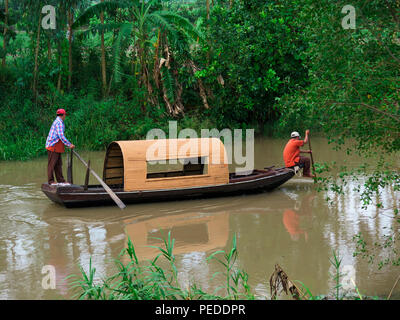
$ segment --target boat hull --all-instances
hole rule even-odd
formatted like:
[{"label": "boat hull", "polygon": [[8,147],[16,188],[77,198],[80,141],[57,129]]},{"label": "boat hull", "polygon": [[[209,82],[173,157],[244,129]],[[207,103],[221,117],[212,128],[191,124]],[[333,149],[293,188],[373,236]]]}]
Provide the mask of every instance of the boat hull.
[{"label": "boat hull", "polygon": [[[218,197],[261,192],[275,189],[290,179],[294,176],[294,170],[283,168],[277,170],[269,171],[257,170],[257,174],[230,179],[230,182],[226,184],[174,189],[169,189],[142,191],[126,191],[116,188],[112,189],[115,194],[126,204],[161,201],[171,201],[189,199]],[[60,186],[51,186],[46,183],[42,185],[42,190],[50,200],[65,206],[69,208],[74,207],[101,206],[114,204],[114,202],[106,191],[100,186],[88,186],[86,191],[82,185]]]}]

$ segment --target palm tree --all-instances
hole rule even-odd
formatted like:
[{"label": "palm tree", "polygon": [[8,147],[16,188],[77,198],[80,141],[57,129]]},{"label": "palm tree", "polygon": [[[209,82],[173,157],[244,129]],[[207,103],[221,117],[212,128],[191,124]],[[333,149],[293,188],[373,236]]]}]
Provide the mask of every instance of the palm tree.
[{"label": "palm tree", "polygon": [[142,0],[129,1],[119,0],[111,0],[105,2],[101,2],[88,8],[75,22],[74,29],[89,24],[89,19],[95,15],[100,16],[102,12],[115,13],[116,9],[122,12],[125,18],[122,22],[106,24],[101,23],[100,30],[118,30],[118,35],[114,42],[114,82],[120,82],[123,75],[121,67],[121,53],[130,51],[132,56],[130,61],[134,67],[134,74],[139,86],[146,88],[148,101],[155,105],[158,101],[153,89],[153,84],[162,91],[162,96],[170,113],[178,114],[184,111],[180,99],[181,87],[177,80],[177,74],[172,65],[174,60],[173,53],[170,46],[184,50],[186,55],[189,56],[189,45],[191,41],[195,42],[197,38],[203,39],[202,34],[185,18],[175,13],[163,10],[159,0],[155,0],[147,2]]},{"label": "palm tree", "polygon": [[[106,65],[105,51],[104,36],[104,28],[101,32],[101,59],[102,79],[102,86],[103,96],[107,95],[106,94],[107,86]],[[101,25],[104,26],[104,11],[102,11],[100,15]],[[104,0],[101,0],[101,2],[104,2]]]},{"label": "palm tree", "polygon": [[7,46],[6,48],[7,38],[8,20],[8,0],[5,0],[4,20],[3,41],[3,57],[2,64],[3,68],[5,67],[6,63],[6,54]]},{"label": "palm tree", "polygon": [[36,43],[35,47],[34,62],[33,83],[32,87],[34,96],[37,96],[37,91],[38,75],[39,59],[38,61],[39,55],[40,44],[41,26],[41,21],[42,17],[41,10],[41,0],[40,2],[39,0],[37,9],[38,8],[37,23]]},{"label": "palm tree", "polygon": [[[57,24],[56,40],[57,46],[57,58],[58,72],[57,85],[57,89],[60,93],[62,86],[62,71],[63,67],[62,62],[62,42],[64,41],[65,37],[65,30],[67,23],[66,19],[62,19],[58,19]],[[67,10],[63,1],[58,8],[60,17],[66,17],[67,15]]]},{"label": "palm tree", "polygon": [[62,81],[63,69],[62,58],[63,52],[62,47],[62,43],[66,41],[68,42],[68,74],[67,85],[71,83],[72,75],[72,33],[70,40],[69,23],[70,18],[69,15],[69,6],[71,6],[71,3],[66,1],[62,1],[57,4],[57,13],[58,11],[57,20],[57,27],[56,31],[53,35],[57,48],[57,63],[58,67],[57,88],[58,91],[61,91],[62,87]]},{"label": "palm tree", "polygon": [[67,86],[68,90],[70,90],[72,83],[73,67],[72,50],[74,35],[73,36],[74,30],[73,25],[74,23],[75,13],[77,10],[80,4],[81,4],[85,5],[85,1],[79,0],[65,0],[61,3],[65,2],[66,12],[67,16],[68,34],[68,79]]},{"label": "palm tree", "polygon": [[67,13],[68,25],[68,72],[68,78],[67,87],[70,91],[72,80],[73,65],[72,58],[72,47],[73,31],[72,26],[74,22],[74,16],[73,9],[72,5],[76,4],[75,3],[73,4],[71,3],[69,8],[68,9]]}]

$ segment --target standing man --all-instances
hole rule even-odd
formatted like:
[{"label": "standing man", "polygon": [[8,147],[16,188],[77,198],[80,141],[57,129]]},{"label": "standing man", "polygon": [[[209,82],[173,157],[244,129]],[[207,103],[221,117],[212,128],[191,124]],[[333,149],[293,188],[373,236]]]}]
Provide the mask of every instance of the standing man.
[{"label": "standing man", "polygon": [[48,152],[48,185],[58,185],[55,183],[53,173],[55,173],[56,178],[59,185],[70,185],[70,183],[66,183],[62,173],[62,163],[61,154],[65,152],[64,145],[65,145],[72,150],[75,146],[68,141],[64,135],[65,127],[64,123],[66,116],[66,111],[63,109],[57,109],[57,117],[54,121],[49,132],[46,142],[46,148]]},{"label": "standing man", "polygon": [[309,130],[306,130],[305,135],[305,139],[300,141],[300,135],[296,131],[291,133],[291,138],[284,148],[283,155],[284,160],[285,164],[285,167],[289,168],[293,168],[294,166],[298,166],[303,168],[303,176],[312,178],[316,176],[311,174],[310,169],[310,158],[302,156],[300,156],[300,153],[312,153],[308,150],[306,151],[300,150],[300,147],[307,143],[308,141]]}]

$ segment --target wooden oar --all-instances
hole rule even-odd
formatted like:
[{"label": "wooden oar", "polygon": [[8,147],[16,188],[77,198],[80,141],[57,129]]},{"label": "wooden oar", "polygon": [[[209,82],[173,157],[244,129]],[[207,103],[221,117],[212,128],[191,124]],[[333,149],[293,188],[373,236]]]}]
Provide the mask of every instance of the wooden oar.
[{"label": "wooden oar", "polygon": [[314,163],[312,151],[311,144],[310,136],[308,136],[308,138],[310,153],[311,162],[312,164],[313,174],[316,175]]},{"label": "wooden oar", "polygon": [[124,209],[126,207],[125,205],[118,197],[108,186],[88,165],[80,156],[76,151],[72,150],[73,154],[75,154],[78,159],[84,164],[86,168],[88,168],[93,175],[100,183],[106,191],[118,206],[120,209]]}]

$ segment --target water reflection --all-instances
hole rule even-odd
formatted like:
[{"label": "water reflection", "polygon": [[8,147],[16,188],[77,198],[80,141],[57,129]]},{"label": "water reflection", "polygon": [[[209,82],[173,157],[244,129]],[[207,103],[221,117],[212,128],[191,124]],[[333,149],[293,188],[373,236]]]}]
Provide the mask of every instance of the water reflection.
[{"label": "water reflection", "polygon": [[[139,221],[135,218],[131,218],[124,220],[126,234],[133,242],[138,259],[145,264],[147,260],[152,260],[160,254],[158,247],[165,249],[164,240],[168,239],[168,232],[174,240],[173,254],[177,257],[176,262],[178,273],[178,280],[181,286],[185,288],[194,282],[205,290],[214,290],[217,286],[211,279],[211,275],[220,270],[217,265],[207,262],[207,257],[218,250],[224,250],[228,244],[230,230],[229,225],[229,212],[222,210],[219,205],[194,208],[190,207],[181,209],[179,214],[171,215],[165,215]],[[168,271],[169,266],[165,260],[159,258],[158,263]],[[213,280],[221,284],[221,277],[217,277]]]},{"label": "water reflection", "polygon": [[47,228],[48,258],[45,264],[53,265],[56,269],[57,281],[57,286],[56,293],[68,299],[74,293],[70,290],[71,284],[71,280],[67,281],[66,277],[72,274],[80,275],[79,265],[83,268],[85,272],[88,272],[90,260],[96,269],[96,274],[95,281],[99,281],[103,278],[111,274],[113,270],[113,259],[118,257],[119,253],[125,244],[124,226],[122,221],[111,221],[114,219],[99,221],[81,214],[75,214],[64,208],[54,211],[56,205],[52,205],[43,214],[43,219],[47,224]]},{"label": "water reflection", "polygon": [[283,213],[283,223],[292,240],[294,241],[298,241],[302,236],[307,243],[308,240],[308,233],[306,227],[300,224],[306,223],[310,224],[310,219],[312,216],[312,202],[316,196],[314,192],[313,194],[307,195],[300,201],[295,201],[295,206],[292,208],[287,208]]},{"label": "water reflection", "polygon": [[[126,245],[129,236],[135,246],[137,255],[143,263],[155,257],[160,251],[149,246],[163,246],[162,241],[156,238],[166,238],[169,231],[175,240],[174,253],[177,257],[180,272],[179,277],[181,281],[189,281],[189,274],[198,267],[198,263],[206,264],[206,257],[212,252],[226,247],[229,236],[229,214],[221,209],[228,206],[222,201],[217,199],[211,202],[202,200],[195,202],[188,201],[168,203],[167,207],[164,203],[129,206],[127,210],[121,211],[117,208],[91,208],[87,210],[77,211],[66,209],[53,204],[49,205],[43,213],[42,219],[46,222],[48,253],[49,257],[44,264],[55,265],[57,272],[57,294],[67,297],[71,294],[64,279],[66,275],[79,272],[78,265],[82,265],[83,269],[87,271],[90,259],[96,268],[97,275],[96,281],[112,274],[116,271],[114,261]],[[202,267],[202,271],[198,270],[197,275],[203,274],[201,281],[209,278]]]},{"label": "water reflection", "polygon": [[[218,264],[205,262],[208,256],[218,250],[229,250],[236,233],[239,256],[238,265],[249,274],[249,282],[257,295],[264,298],[269,296],[268,280],[277,262],[293,280],[302,280],[314,294],[328,293],[334,284],[330,275],[332,271],[329,261],[334,249],[343,259],[343,266],[352,266],[354,270],[354,280],[363,294],[387,296],[398,275],[398,268],[385,267],[381,270],[359,256],[353,256],[356,246],[353,236],[361,231],[368,244],[379,242],[399,225],[391,216],[390,211],[377,211],[374,205],[363,211],[359,197],[355,189],[356,183],[349,181],[344,186],[344,195],[338,195],[332,192],[316,192],[310,180],[295,178],[273,192],[254,195],[189,201],[153,203],[128,206],[124,211],[114,207],[66,209],[51,202],[39,190],[44,178],[47,158],[22,163],[14,162],[0,163],[0,299],[47,299],[70,298],[71,294],[64,279],[66,275],[79,273],[79,264],[87,271],[90,258],[97,271],[97,279],[113,274],[116,270],[113,261],[125,247],[128,236],[132,239],[140,259],[144,262],[158,255],[158,250],[150,247],[163,245],[157,238],[163,238],[170,231],[175,240],[175,252],[180,281],[186,284],[196,282],[205,290],[212,290],[223,283],[223,279],[212,277],[214,273],[222,270]],[[283,141],[266,139],[256,142],[256,167],[280,163]],[[316,161],[341,160],[341,155],[330,150],[325,142],[313,139],[313,148],[321,152],[315,154]],[[55,265],[57,290],[44,290],[41,285],[43,277],[42,270],[43,265]],[[376,202],[381,202],[387,208],[399,208],[400,193],[387,187]],[[101,172],[104,153],[81,153],[85,159],[92,159],[94,171]],[[83,167],[74,165],[74,179],[78,182],[83,182],[85,172]],[[387,251],[375,251],[375,261],[388,257]],[[352,158],[348,161],[358,165],[358,159]],[[331,203],[325,201],[329,196]]]},{"label": "water reflection", "polygon": [[168,238],[168,233],[171,232],[171,238],[175,239],[174,248],[174,254],[179,255],[194,252],[207,252],[219,250],[226,246],[229,236],[229,216],[227,212],[218,212],[211,215],[195,211],[176,215],[169,215],[138,222],[137,223],[135,218],[124,220],[126,232],[127,236],[131,239],[135,247],[139,260],[147,260],[155,258],[160,252],[156,247],[160,247],[165,248],[163,240]]}]

